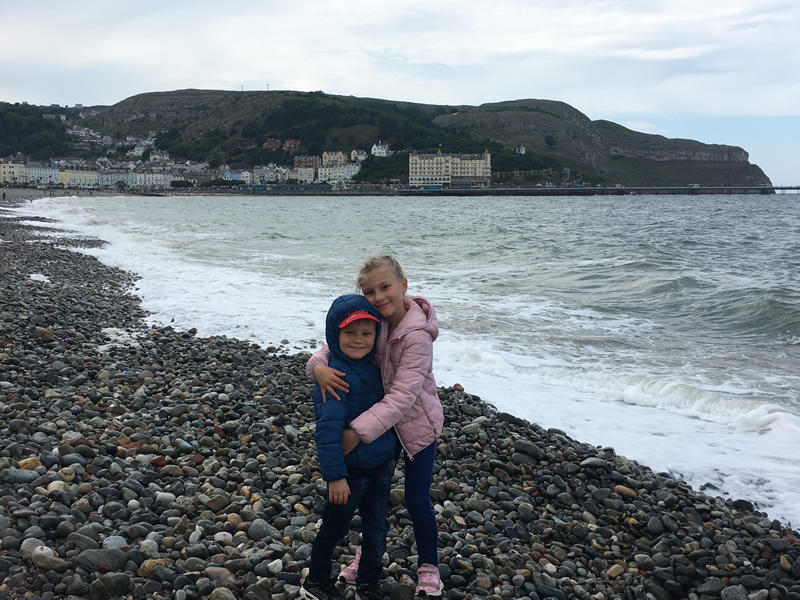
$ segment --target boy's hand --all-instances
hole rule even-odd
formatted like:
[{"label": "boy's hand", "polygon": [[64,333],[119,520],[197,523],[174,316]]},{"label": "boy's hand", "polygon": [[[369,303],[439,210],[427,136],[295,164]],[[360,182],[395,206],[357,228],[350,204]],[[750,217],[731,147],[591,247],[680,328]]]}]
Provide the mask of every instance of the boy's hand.
[{"label": "boy's hand", "polygon": [[329,394],[338,401],[342,400],[336,392],[336,389],[345,393],[349,391],[349,386],[343,378],[346,374],[321,363],[314,366],[313,372],[321,391],[323,403],[327,400],[327,394]]},{"label": "boy's hand", "polygon": [[346,504],[350,493],[349,486],[346,479],[342,479],[331,482],[328,483],[329,502],[336,504]]},{"label": "boy's hand", "polygon": [[342,444],[343,454],[346,455],[353,451],[361,441],[357,433],[352,429],[344,429],[342,437]]}]

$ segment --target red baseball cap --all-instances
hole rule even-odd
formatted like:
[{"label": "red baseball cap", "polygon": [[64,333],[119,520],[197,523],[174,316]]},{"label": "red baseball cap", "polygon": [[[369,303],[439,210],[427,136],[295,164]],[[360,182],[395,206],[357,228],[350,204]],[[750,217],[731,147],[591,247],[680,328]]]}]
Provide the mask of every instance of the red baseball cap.
[{"label": "red baseball cap", "polygon": [[369,312],[365,310],[358,310],[352,312],[339,323],[338,327],[341,329],[353,322],[357,320],[366,319],[372,320],[376,322],[380,322],[381,321]]}]

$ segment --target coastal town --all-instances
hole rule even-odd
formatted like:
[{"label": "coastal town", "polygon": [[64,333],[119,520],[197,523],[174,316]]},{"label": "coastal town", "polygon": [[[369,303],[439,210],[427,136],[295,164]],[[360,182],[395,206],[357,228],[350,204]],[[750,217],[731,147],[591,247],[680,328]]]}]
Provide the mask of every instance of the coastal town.
[{"label": "coastal town", "polygon": [[[255,190],[271,186],[313,186],[337,189],[351,185],[366,158],[385,159],[394,154],[387,142],[376,140],[370,149],[326,150],[320,156],[300,154],[302,140],[267,138],[262,145],[263,149],[283,152],[285,164],[272,163],[239,170],[223,165],[213,167],[205,162],[174,160],[167,152],[156,147],[157,131],[142,137],[131,135],[119,141],[79,125],[72,125],[66,132],[75,138],[77,149],[107,148],[107,155],[94,159],[62,158],[46,162],[36,161],[23,154],[0,158],[0,185],[46,189],[108,190],[149,192],[156,193],[179,189],[219,186]],[[425,189],[459,188],[486,188],[491,186],[491,155],[487,150],[480,154],[445,154],[440,149],[435,153],[408,153],[409,176],[407,181],[395,180],[387,183]],[[119,154],[121,147],[124,151],[123,159],[112,159],[108,155]]]},{"label": "coastal town", "polygon": [[111,106],[0,104],[0,186],[23,188],[93,190],[148,194],[183,193],[303,193],[408,194],[569,195],[775,193],[771,182],[742,148],[647,135],[591,120],[567,104],[538,100],[509,101],[472,107],[413,105],[386,101],[287,91],[237,94],[211,90],[182,90],[141,94]]}]

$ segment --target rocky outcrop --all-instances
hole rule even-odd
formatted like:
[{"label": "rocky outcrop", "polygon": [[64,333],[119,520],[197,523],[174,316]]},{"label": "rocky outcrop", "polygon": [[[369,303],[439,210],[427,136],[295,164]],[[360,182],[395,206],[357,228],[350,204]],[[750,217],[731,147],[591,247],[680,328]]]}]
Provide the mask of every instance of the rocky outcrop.
[{"label": "rocky outcrop", "polygon": [[739,163],[747,163],[749,159],[748,153],[739,147],[715,144],[708,144],[686,139],[670,139],[659,135],[645,134],[633,131],[606,121],[596,121],[595,125],[600,134],[600,138],[613,157],[641,158],[658,161],[681,160],[724,163],[728,162]]},{"label": "rocky outcrop", "polygon": [[433,122],[442,127],[470,134],[473,139],[486,139],[510,146],[525,145],[528,151],[563,158],[580,157],[581,162],[598,169],[604,169],[610,161],[610,155],[592,121],[581,112],[562,102],[543,100],[520,100],[464,108],[458,112],[437,117]]},{"label": "rocky outcrop", "polygon": [[670,185],[676,183],[669,169],[703,167],[700,173],[706,174],[698,182],[710,184],[712,180],[724,184],[770,185],[769,180],[757,166],[748,164],[748,152],[739,147],[704,143],[686,139],[674,139],[634,131],[608,121],[592,121],[587,116],[565,103],[545,100],[520,100],[463,108],[457,112],[437,117],[434,122],[443,128],[469,133],[473,139],[488,139],[510,146],[525,145],[527,151],[565,161],[576,162],[605,175],[624,175],[627,165],[620,163],[621,159],[633,159],[650,163],[637,163],[637,169],[649,171],[645,177],[649,185]]}]

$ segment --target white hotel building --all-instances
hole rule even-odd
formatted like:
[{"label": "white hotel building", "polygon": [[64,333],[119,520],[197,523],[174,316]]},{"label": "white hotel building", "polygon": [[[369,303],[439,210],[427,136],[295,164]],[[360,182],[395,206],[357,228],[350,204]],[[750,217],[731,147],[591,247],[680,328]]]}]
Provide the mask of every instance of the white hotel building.
[{"label": "white hotel building", "polygon": [[409,155],[409,187],[434,187],[461,188],[490,187],[491,181],[491,156],[487,150],[482,154],[443,154],[440,149],[436,154],[420,154],[415,151]]}]

